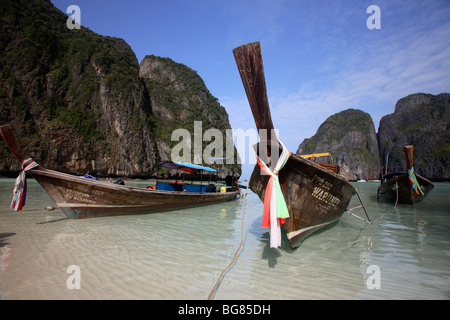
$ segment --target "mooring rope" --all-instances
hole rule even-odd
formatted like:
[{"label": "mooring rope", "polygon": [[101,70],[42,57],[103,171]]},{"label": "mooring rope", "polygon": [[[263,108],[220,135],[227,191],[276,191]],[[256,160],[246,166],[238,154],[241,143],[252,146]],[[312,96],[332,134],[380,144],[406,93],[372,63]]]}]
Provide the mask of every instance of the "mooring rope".
[{"label": "mooring rope", "polygon": [[[365,206],[359,193],[357,189],[355,188],[356,193],[361,204],[361,205],[355,207],[350,209],[349,209],[344,210],[353,216],[370,224],[371,222],[370,218],[366,210]],[[353,214],[351,211],[355,209],[361,208],[362,207],[364,211],[367,218],[367,220],[366,220],[362,218],[357,215]]]},{"label": "mooring rope", "polygon": [[210,300],[212,296],[216,290],[218,286],[218,285],[222,279],[225,272],[231,267],[234,262],[239,251],[243,243],[243,230],[244,222],[245,204],[245,200],[248,193],[248,190],[250,180],[247,184],[246,192],[244,196],[243,197],[243,204],[242,221],[240,235],[241,238],[240,243],[236,251],[235,252],[233,257],[231,261],[228,266],[224,269],[223,270],[220,275],[214,286],[207,299]]},{"label": "mooring rope", "polygon": [[396,197],[395,208],[397,207],[398,199],[399,199],[398,188],[398,177],[396,177]]}]

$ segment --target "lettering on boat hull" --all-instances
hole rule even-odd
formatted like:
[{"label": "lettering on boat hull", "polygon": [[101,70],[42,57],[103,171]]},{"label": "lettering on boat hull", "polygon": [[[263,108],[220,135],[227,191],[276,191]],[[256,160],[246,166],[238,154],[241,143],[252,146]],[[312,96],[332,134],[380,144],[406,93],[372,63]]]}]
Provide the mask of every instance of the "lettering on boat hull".
[{"label": "lettering on boat hull", "polygon": [[66,201],[70,203],[72,202],[76,202],[88,204],[95,204],[99,202],[95,199],[99,196],[104,196],[105,192],[100,190],[98,190],[81,185],[72,183],[68,183],[65,187],[64,194]]},{"label": "lettering on boat hull", "polygon": [[313,189],[311,195],[315,198],[325,203],[328,206],[321,205],[317,205],[315,208],[316,212],[324,212],[331,207],[338,207],[341,202],[339,198],[333,195],[330,190],[333,188],[333,184],[330,182],[316,175],[315,175],[311,182],[317,185]]}]

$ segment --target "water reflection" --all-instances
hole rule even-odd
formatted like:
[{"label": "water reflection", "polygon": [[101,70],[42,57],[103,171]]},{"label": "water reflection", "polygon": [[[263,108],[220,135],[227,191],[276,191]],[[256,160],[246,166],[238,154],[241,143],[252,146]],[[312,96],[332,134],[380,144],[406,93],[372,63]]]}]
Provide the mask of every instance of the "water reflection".
[{"label": "water reflection", "polygon": [[9,238],[15,235],[15,233],[0,233],[0,273],[4,273],[13,261],[14,260],[10,259],[13,253],[13,247],[8,241],[7,243],[8,239]]},{"label": "water reflection", "polygon": [[[241,232],[243,204],[242,200],[212,206],[148,215],[113,217],[79,220],[67,220],[60,210],[49,212],[44,209],[51,201],[38,185],[29,180],[28,211],[19,213],[9,211],[0,214],[1,297],[4,292],[3,298],[61,299],[206,299],[221,272],[230,262],[241,240]],[[218,299],[381,299],[450,298],[450,241],[448,205],[449,184],[438,184],[428,198],[418,206],[394,206],[371,201],[372,196],[376,199],[376,184],[364,183],[357,186],[373,223],[369,224],[346,214],[333,226],[306,239],[298,249],[291,250],[284,232],[280,249],[270,248],[268,229],[261,228],[263,204],[253,192],[247,196],[243,228],[243,245],[235,261],[225,275],[214,297]],[[82,274],[82,291],[70,291],[65,288],[67,265],[79,264]],[[366,282],[372,274],[367,272],[371,266],[379,266],[381,278],[381,289],[369,289]],[[11,184],[0,182],[0,207],[9,208]]]}]

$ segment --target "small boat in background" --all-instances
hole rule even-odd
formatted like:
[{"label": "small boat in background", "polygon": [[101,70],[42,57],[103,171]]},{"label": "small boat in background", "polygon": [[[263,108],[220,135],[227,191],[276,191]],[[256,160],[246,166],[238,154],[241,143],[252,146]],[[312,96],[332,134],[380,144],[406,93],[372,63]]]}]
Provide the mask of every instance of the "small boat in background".
[{"label": "small boat in background", "polygon": [[413,145],[404,146],[405,157],[407,169],[407,172],[395,172],[389,173],[383,176],[381,183],[377,190],[377,201],[384,200],[391,201],[397,203],[413,204],[423,200],[434,187],[433,183],[427,179],[415,173],[413,165]]},{"label": "small boat in background", "polygon": [[[317,158],[330,156],[332,158],[330,153],[328,152],[324,153],[310,154],[304,155],[300,155],[301,158],[312,160],[314,163],[316,159]],[[339,169],[340,169],[338,165],[331,164],[325,163],[316,163],[323,167],[337,174],[339,174]]]},{"label": "small boat in background", "polygon": [[[238,189],[234,187],[218,191],[215,185],[206,185],[186,184],[182,181],[173,183],[165,182],[159,182],[152,188],[142,188],[117,184],[59,172],[43,168],[31,159],[23,155],[17,144],[13,133],[10,127],[6,125],[0,127],[0,132],[8,147],[21,163],[23,169],[16,182],[15,194],[12,205],[16,211],[21,209],[25,201],[26,187],[26,174],[28,173],[37,181],[56,203],[59,208],[70,218],[80,218],[119,215],[142,214],[215,204],[235,199],[240,193]],[[189,164],[169,162],[164,162],[159,165],[171,168],[196,173],[203,171],[215,172],[215,169]]]}]

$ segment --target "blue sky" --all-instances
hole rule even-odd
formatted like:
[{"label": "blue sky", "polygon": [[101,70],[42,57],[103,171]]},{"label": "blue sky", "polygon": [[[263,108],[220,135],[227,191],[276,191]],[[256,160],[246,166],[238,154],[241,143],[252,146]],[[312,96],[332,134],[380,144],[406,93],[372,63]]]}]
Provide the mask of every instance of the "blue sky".
[{"label": "blue sky", "polygon": [[[349,108],[359,109],[371,114],[376,131],[381,117],[394,111],[395,103],[402,97],[419,92],[437,94],[450,91],[450,0],[407,1],[355,0],[279,0],[273,1],[251,0],[186,0],[156,1],[132,0],[125,1],[108,0],[51,0],[64,13],[69,5],[78,5],[81,10],[81,24],[99,34],[122,38],[131,46],[139,62],[148,54],[170,58],[197,71],[211,92],[227,110],[233,130],[255,128],[251,113],[232,53],[232,49],[247,42],[261,41],[267,87],[274,125],[279,131],[280,140],[294,153],[301,142],[315,134],[320,124],[333,114]],[[372,16],[365,11],[371,4],[380,7],[381,29],[367,29],[366,20]],[[246,168],[243,177],[248,177],[250,173]]]}]

